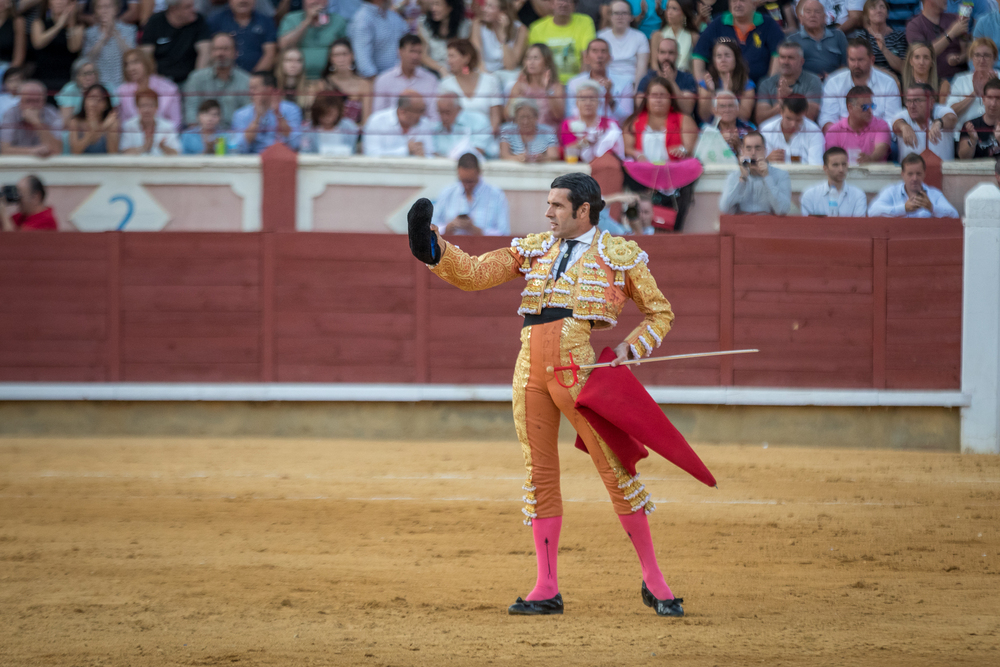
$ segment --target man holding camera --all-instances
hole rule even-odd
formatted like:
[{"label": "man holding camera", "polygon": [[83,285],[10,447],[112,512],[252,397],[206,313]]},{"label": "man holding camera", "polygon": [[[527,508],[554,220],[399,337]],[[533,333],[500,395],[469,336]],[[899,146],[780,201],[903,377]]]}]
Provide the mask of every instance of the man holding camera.
[{"label": "man holding camera", "polygon": [[[0,196],[0,228],[4,231],[57,231],[57,224],[52,209],[45,205],[45,187],[37,176],[29,175],[20,180],[16,186],[4,186],[2,196]],[[12,203],[19,203],[19,211],[12,214],[8,211],[8,205]]]},{"label": "man holding camera", "polygon": [[740,214],[753,213],[779,215],[787,215],[790,209],[791,201],[790,177],[787,172],[769,165],[766,157],[767,153],[765,140],[759,132],[754,131],[745,135],[742,141],[740,169],[729,173],[720,201],[720,211],[724,214]]}]

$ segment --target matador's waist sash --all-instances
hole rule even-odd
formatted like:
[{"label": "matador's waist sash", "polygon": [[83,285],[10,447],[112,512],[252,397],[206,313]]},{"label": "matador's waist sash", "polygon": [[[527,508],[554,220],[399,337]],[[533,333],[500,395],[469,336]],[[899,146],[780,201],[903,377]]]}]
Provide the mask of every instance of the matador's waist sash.
[{"label": "matador's waist sash", "polygon": [[[590,374],[575,403],[576,408],[613,451],[630,475],[636,475],[636,462],[648,456],[647,447],[708,486],[716,486],[716,480],[680,432],[675,428],[640,382],[626,366],[595,368]],[[611,348],[604,348],[598,363],[612,362],[616,355]],[[576,440],[576,448],[588,451],[579,435]]]}]

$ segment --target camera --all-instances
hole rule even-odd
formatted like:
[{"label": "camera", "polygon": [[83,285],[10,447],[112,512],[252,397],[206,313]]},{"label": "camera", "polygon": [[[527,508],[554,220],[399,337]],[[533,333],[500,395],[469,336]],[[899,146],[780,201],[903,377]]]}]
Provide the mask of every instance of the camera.
[{"label": "camera", "polygon": [[756,160],[758,159],[752,159],[748,160],[744,160],[742,161],[742,165],[746,167],[752,166],[756,166],[758,161]]},{"label": "camera", "polygon": [[4,185],[2,189],[2,196],[5,201],[9,203],[19,203],[21,198],[19,188],[15,185]]}]

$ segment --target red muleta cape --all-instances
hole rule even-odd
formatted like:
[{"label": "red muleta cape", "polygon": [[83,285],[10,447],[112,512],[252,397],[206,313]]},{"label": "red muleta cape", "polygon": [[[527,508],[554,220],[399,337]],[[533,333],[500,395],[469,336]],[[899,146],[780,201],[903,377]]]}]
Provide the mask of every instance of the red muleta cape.
[{"label": "red muleta cape", "polygon": [[[679,431],[675,428],[639,381],[626,366],[594,368],[576,401],[576,407],[600,436],[604,439],[630,475],[636,475],[635,464],[648,455],[647,447],[708,486],[716,486],[716,480]],[[609,346],[602,351],[598,363],[606,363],[614,360],[616,355]],[[578,435],[575,447],[586,452],[586,446]]]}]

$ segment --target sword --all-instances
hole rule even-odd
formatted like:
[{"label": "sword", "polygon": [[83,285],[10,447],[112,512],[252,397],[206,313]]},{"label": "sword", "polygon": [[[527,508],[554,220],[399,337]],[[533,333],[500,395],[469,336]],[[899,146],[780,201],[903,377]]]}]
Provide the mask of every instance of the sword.
[{"label": "sword", "polygon": [[[758,349],[743,349],[741,350],[734,350],[674,355],[642,359],[638,359],[621,362],[619,366],[637,365],[664,361],[675,360],[734,355],[760,352]],[[578,382],[577,371],[586,370],[612,366],[613,362],[580,365],[576,365],[570,352],[570,366],[547,367],[547,371],[555,373],[564,371],[572,373],[573,382],[568,385],[563,384],[557,374],[556,376],[557,383],[566,388],[571,388]]]}]

